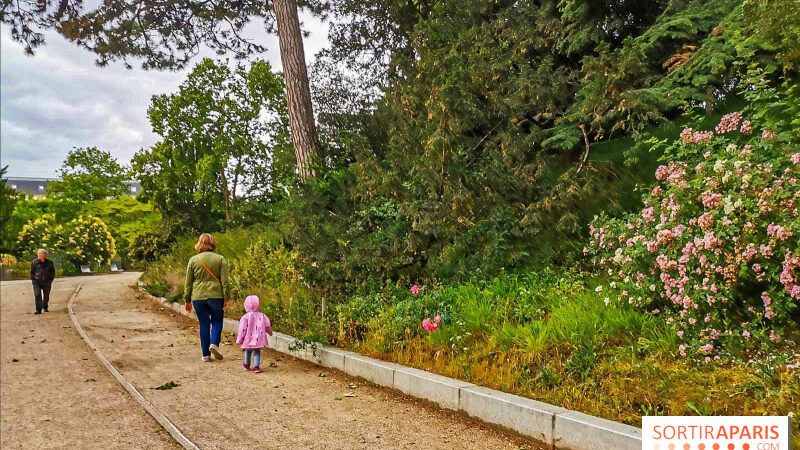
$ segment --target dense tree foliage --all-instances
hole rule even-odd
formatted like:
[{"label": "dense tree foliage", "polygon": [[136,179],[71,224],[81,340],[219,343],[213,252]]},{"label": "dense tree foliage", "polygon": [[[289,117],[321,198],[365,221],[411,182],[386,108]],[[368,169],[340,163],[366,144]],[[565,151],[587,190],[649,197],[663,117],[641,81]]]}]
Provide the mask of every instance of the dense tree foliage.
[{"label": "dense tree foliage", "polygon": [[[294,228],[290,241],[300,249],[301,259],[314,267],[307,276],[321,285],[361,285],[369,280],[465,277],[549,261],[564,262],[578,258],[588,220],[602,210],[612,214],[637,205],[628,196],[657,155],[639,154],[635,144],[660,127],[672,128],[684,105],[701,106],[708,115],[718,115],[738,100],[735,87],[748,64],[758,64],[774,83],[783,72],[789,80],[795,75],[780,56],[792,53],[754,32],[739,0],[586,2],[582,1],[444,1],[434,2],[401,2],[364,5],[357,1],[333,2],[332,12],[355,19],[332,27],[332,49],[323,55],[317,93],[322,127],[340,164],[293,205]],[[376,77],[365,69],[348,77],[329,68],[343,65],[355,69],[368,65],[381,71]],[[365,98],[364,90],[375,83],[382,87],[383,99]],[[623,152],[632,166],[623,165]],[[758,7],[751,11],[774,12]]]},{"label": "dense tree foliage", "polygon": [[109,152],[93,147],[87,148],[78,148],[71,150],[63,163],[59,173],[61,179],[51,182],[48,186],[48,193],[60,195],[65,201],[80,202],[86,202],[110,198],[117,198],[125,192],[126,187],[125,182],[129,180],[130,173],[128,169],[120,164]]},{"label": "dense tree foliage", "polygon": [[165,216],[179,216],[198,229],[215,230],[221,226],[221,222],[233,220],[235,207],[244,202],[257,200],[274,192],[281,193],[293,184],[294,163],[288,128],[287,109],[282,78],[272,72],[268,62],[256,62],[248,69],[240,64],[234,68],[206,59],[197,65],[176,93],[154,96],[148,114],[154,131],[163,138],[153,148],[140,151],[134,158],[134,169],[143,187],[143,198],[153,202]]},{"label": "dense tree foliage", "polygon": [[115,199],[98,200],[82,206],[78,214],[86,216],[93,216],[99,219],[108,226],[108,230],[114,238],[117,254],[123,257],[127,257],[131,244],[137,236],[148,232],[158,227],[162,218],[152,204],[142,202],[131,196],[123,196]]},{"label": "dense tree foliage", "polygon": [[0,253],[12,253],[15,245],[13,233],[8,233],[10,223],[18,198],[16,191],[8,186],[5,178],[5,174],[8,166],[0,168]]}]

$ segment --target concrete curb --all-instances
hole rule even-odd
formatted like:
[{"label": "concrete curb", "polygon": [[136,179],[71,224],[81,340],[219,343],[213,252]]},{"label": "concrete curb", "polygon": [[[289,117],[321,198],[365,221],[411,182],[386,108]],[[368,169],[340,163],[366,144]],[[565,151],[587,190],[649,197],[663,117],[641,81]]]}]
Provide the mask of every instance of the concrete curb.
[{"label": "concrete curb", "polygon": [[[461,411],[484,422],[501,426],[547,444],[556,449],[573,450],[641,450],[641,429],[548,404],[424,371],[369,357],[341,349],[319,345],[317,349],[288,350],[297,339],[289,335],[276,332],[269,340],[269,345],[273,349],[322,366],[339,370],[349,375],[362,378],[375,384],[400,391],[408,395],[433,402],[444,408]],[[197,317],[186,312],[182,305],[166,303],[166,299],[150,296],[176,312],[186,316]],[[236,334],[239,322],[226,318],[222,330]]]}]

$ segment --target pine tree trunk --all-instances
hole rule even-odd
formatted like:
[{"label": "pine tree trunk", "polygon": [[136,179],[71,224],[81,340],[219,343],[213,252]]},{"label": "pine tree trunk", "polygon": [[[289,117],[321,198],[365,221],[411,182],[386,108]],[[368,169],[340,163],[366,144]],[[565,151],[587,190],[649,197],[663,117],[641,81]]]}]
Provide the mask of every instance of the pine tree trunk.
[{"label": "pine tree trunk", "polygon": [[291,133],[297,161],[297,168],[301,179],[305,181],[316,176],[315,166],[319,161],[320,146],[314,120],[307,70],[304,55],[304,50],[297,9],[296,0],[273,0],[273,6],[276,17],[282,64],[286,84]]}]

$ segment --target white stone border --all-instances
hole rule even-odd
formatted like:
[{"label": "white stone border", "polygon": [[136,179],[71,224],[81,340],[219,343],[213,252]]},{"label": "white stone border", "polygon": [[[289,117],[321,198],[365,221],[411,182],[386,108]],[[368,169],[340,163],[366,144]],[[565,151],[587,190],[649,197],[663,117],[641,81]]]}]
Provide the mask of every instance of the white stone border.
[{"label": "white stone border", "polygon": [[[289,346],[297,339],[288,335],[276,332],[269,340],[269,345],[273,349],[322,366],[338,370],[350,375],[359,377],[378,385],[400,391],[408,395],[433,402],[444,408],[460,411],[487,423],[501,426],[549,445],[555,449],[576,450],[641,450],[641,429],[533,400],[416,369],[319,344],[315,353],[310,348],[290,351]],[[179,314],[197,318],[195,314],[187,313],[180,303],[168,303],[165,298],[151,297]],[[222,330],[235,334],[238,330],[238,321],[226,318]]]}]

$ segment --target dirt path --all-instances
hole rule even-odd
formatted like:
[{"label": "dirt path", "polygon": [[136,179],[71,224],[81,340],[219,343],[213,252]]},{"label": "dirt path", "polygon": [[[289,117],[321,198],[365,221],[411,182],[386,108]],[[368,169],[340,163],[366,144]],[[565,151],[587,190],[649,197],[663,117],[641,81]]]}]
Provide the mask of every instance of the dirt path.
[{"label": "dirt path", "polygon": [[[99,362],[75,331],[65,308],[79,280],[75,278],[55,280],[51,294],[49,313],[35,316],[32,288],[29,281],[3,282],[0,286],[0,448],[7,449],[26,448],[178,448],[152,418],[145,413]],[[113,282],[120,282],[121,278],[115,277]]]},{"label": "dirt path", "polygon": [[[241,367],[241,351],[233,345],[221,345],[227,359],[210,363],[201,362],[195,322],[164,309],[148,299],[139,298],[128,286],[135,282],[136,273],[82,278],[84,287],[74,304],[75,313],[92,340],[129,381],[201,448],[251,448],[255,445],[288,448],[348,449],[353,448],[540,448],[514,435],[492,429],[455,413],[442,410],[389,391],[272,351],[262,352],[262,375],[245,372]],[[99,404],[94,395],[125,395],[90,354],[71,326],[64,307],[77,278],[59,283],[61,299],[48,316],[25,316],[26,309],[16,314],[29,322],[41,317],[57,323],[47,336],[59,336],[58,349],[50,349],[49,354],[76,355],[77,365],[53,374],[47,383],[66,403],[79,394],[85,403]],[[23,374],[45,359],[48,351],[43,351],[37,361],[9,363],[11,356],[5,349],[30,345],[15,343],[19,329],[6,336],[6,309],[13,310],[30,295],[30,284],[15,289],[13,296],[3,291],[3,449],[10,433],[19,447],[30,440],[36,427],[29,424],[36,415],[36,407],[26,416],[20,414],[37,394],[22,378],[11,386],[6,381],[7,367],[14,367],[14,377],[25,378]],[[112,410],[128,414],[112,423],[140,422],[136,432],[141,440],[133,448],[168,446],[167,435],[132,400],[122,398]],[[51,423],[51,428],[63,431],[47,445],[64,444],[75,422]],[[178,387],[168,390],[151,389],[169,382],[179,383]],[[91,385],[96,391],[87,392],[85,378],[97,379]],[[75,419],[85,427],[89,415],[83,414]],[[6,409],[6,394],[11,396],[13,408]],[[69,442],[80,442],[80,434],[76,433]],[[39,396],[41,407],[50,403]],[[349,389],[349,383],[357,383],[357,389]],[[82,444],[98,442],[87,438]],[[101,383],[106,389],[98,393]]]}]

